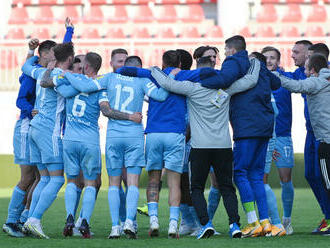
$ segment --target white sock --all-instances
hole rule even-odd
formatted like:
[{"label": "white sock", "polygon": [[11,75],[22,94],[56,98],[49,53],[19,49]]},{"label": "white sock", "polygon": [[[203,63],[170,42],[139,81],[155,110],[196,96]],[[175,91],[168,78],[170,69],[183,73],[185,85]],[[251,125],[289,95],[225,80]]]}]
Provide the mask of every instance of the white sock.
[{"label": "white sock", "polygon": [[32,217],[29,218],[29,223],[36,224],[40,224],[40,220],[36,218]]},{"label": "white sock", "polygon": [[282,220],[283,223],[291,223],[291,217],[283,217]]},{"label": "white sock", "polygon": [[79,216],[75,224],[75,227],[80,227],[82,222],[82,218]]},{"label": "white sock", "polygon": [[246,213],[247,217],[248,224],[250,224],[256,222],[258,220],[256,214],[255,210],[251,211]]}]

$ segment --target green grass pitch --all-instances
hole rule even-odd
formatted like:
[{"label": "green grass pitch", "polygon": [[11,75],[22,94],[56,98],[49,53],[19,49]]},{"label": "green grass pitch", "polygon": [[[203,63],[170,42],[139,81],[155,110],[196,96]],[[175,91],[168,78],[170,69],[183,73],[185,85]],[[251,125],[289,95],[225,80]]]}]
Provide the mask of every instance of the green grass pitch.
[{"label": "green grass pitch", "polygon": [[[51,207],[44,216],[43,221],[44,232],[52,238],[49,240],[42,240],[31,238],[18,239],[9,237],[5,233],[0,234],[0,248],[14,247],[16,248],[25,247],[33,248],[40,247],[73,248],[96,247],[155,247],[159,248],[164,247],[203,247],[242,247],[246,248],[251,247],[277,247],[329,247],[330,236],[326,237],[314,236],[310,234],[311,230],[315,227],[322,217],[318,206],[310,189],[296,189],[293,213],[293,219],[294,235],[290,236],[270,238],[263,237],[259,238],[252,238],[237,240],[230,239],[227,233],[228,229],[227,216],[221,202],[214,220],[215,229],[223,234],[219,236],[215,236],[207,240],[197,240],[193,237],[182,236],[179,240],[169,240],[167,236],[168,218],[167,191],[165,188],[161,193],[159,216],[161,228],[161,234],[159,238],[148,238],[148,227],[149,219],[144,216],[138,215],[138,221],[139,227],[137,240],[128,240],[124,237],[118,240],[112,240],[106,239],[111,229],[109,210],[106,190],[101,190],[99,194],[91,221],[92,231],[96,234],[89,240],[85,240],[78,237],[66,238],[62,237],[62,230],[64,226],[65,218],[65,213],[64,196],[63,191],[59,192],[59,196]],[[11,189],[0,189],[0,220],[4,224],[7,214],[7,209],[10,198]],[[146,201],[145,191],[143,188],[140,193],[140,206]],[[280,190],[276,189],[275,192],[278,200],[280,211],[282,211],[280,204]],[[246,221],[240,204],[241,223],[245,225]]]}]

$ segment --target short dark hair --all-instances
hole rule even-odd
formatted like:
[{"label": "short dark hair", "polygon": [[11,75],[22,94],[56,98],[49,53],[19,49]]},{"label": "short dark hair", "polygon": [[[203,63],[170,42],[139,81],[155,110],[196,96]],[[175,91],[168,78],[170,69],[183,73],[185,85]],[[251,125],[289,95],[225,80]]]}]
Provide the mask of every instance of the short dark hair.
[{"label": "short dark hair", "polygon": [[191,66],[192,66],[193,60],[191,54],[187,51],[183,49],[177,49],[176,51],[179,53],[180,57],[180,69],[185,70],[190,70]]},{"label": "short dark hair", "polygon": [[85,56],[85,60],[88,64],[88,65],[92,67],[94,71],[95,72],[97,73],[101,67],[102,63],[102,58],[99,54],[92,52],[88,52]]},{"label": "short dark hair", "polygon": [[213,50],[217,55],[219,51],[216,47],[208,46],[208,45],[206,46],[201,46],[196,49],[195,50],[193,54],[193,58],[197,60],[197,59],[202,57],[205,52],[209,50]]},{"label": "short dark hair", "polygon": [[205,56],[207,57],[201,57],[197,59],[197,68],[204,67],[213,67],[214,64],[209,56]]},{"label": "short dark hair", "polygon": [[72,42],[68,42],[70,43],[65,43],[57,44],[54,48],[54,53],[55,57],[58,62],[62,62],[66,61],[68,57],[73,56],[74,56],[74,47]]},{"label": "short dark hair", "polygon": [[38,51],[38,52],[40,56],[42,52],[47,51],[56,46],[57,43],[51,40],[46,40],[44,41],[39,44]]},{"label": "short dark hair", "polygon": [[128,55],[128,54],[127,50],[126,50],[122,48],[120,48],[112,50],[111,55],[111,59],[114,55],[119,54],[124,54]]},{"label": "short dark hair", "polygon": [[85,55],[81,54],[77,55],[74,57],[74,59],[73,63],[81,63],[82,61],[82,57],[85,57]]},{"label": "short dark hair", "polygon": [[179,67],[180,63],[180,57],[179,52],[178,52],[174,50],[169,50],[165,52],[162,57],[163,64],[165,68],[170,67]]},{"label": "short dark hair", "polygon": [[127,57],[124,64],[125,66],[129,66],[142,67],[142,61],[140,57],[138,56],[130,56],[128,57]]},{"label": "short dark hair", "polygon": [[307,40],[300,40],[294,43],[297,45],[300,45],[298,44],[304,45],[308,48],[313,45],[311,41]]},{"label": "short dark hair", "polygon": [[266,58],[262,53],[257,52],[253,52],[249,55],[253,57],[254,57],[260,61],[266,64],[267,63],[267,59]]},{"label": "short dark hair", "polygon": [[327,45],[323,43],[317,43],[315,44],[314,44],[308,48],[309,51],[313,51],[315,53],[323,54],[328,60],[329,54],[329,49]]},{"label": "short dark hair", "polygon": [[229,48],[233,48],[238,52],[244,50],[246,50],[246,43],[244,37],[240,35],[236,35],[226,40],[225,41],[225,45],[229,47]]},{"label": "short dark hair", "polygon": [[281,55],[280,51],[276,48],[271,46],[267,46],[263,48],[261,52],[261,54],[263,54],[270,51],[274,51],[277,55],[278,60],[280,60],[281,56]]},{"label": "short dark hair", "polygon": [[318,73],[323,68],[328,68],[328,61],[326,57],[322,54],[318,53],[314,53],[309,59],[308,65],[308,69],[311,70],[313,68]]}]

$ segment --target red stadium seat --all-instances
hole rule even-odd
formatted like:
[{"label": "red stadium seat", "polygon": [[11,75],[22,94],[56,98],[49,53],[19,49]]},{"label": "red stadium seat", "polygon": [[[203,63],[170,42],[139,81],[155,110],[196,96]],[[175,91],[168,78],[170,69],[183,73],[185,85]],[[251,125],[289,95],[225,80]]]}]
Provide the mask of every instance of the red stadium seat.
[{"label": "red stadium seat", "polygon": [[13,28],[15,29],[10,29],[7,34],[6,39],[25,39],[25,35],[23,29],[21,28]]},{"label": "red stadium seat", "polygon": [[286,0],[287,3],[302,3],[300,4],[305,3],[313,3],[314,1],[314,3],[318,1],[319,0]]},{"label": "red stadium seat", "polygon": [[102,5],[107,4],[107,1],[105,0],[89,0],[89,2],[93,5],[99,5],[97,4]]},{"label": "red stadium seat", "polygon": [[37,2],[41,5],[56,5],[57,1],[58,0],[40,0]]},{"label": "red stadium seat", "polygon": [[287,7],[286,14],[285,12],[283,19],[282,17],[282,22],[301,22],[302,20],[302,15],[300,7],[298,4],[289,4]]},{"label": "red stadium seat", "polygon": [[147,4],[151,1],[143,0],[112,0],[112,2],[111,0],[112,4],[116,5],[117,4]]},{"label": "red stadium seat", "polygon": [[182,21],[193,22],[200,22],[204,20],[205,18],[204,12],[202,7],[200,6],[202,5],[188,5],[188,8],[183,11],[183,15],[181,19]]},{"label": "red stadium seat", "polygon": [[138,28],[140,29],[135,29],[132,35],[132,37],[137,38],[149,38],[151,37],[147,28]]},{"label": "red stadium seat", "polygon": [[252,35],[248,27],[247,26],[243,28],[239,31],[239,34],[245,37],[245,38],[252,37]]},{"label": "red stadium seat", "polygon": [[77,23],[80,19],[80,17],[77,10],[76,6],[65,6],[63,14],[59,20],[58,18],[58,22],[62,23],[64,22],[66,17],[70,17],[73,22],[73,23]]},{"label": "red stadium seat", "polygon": [[280,37],[289,37],[287,38],[296,37],[300,37],[300,34],[296,26],[286,26],[286,28],[285,26],[280,34]]},{"label": "red stadium seat", "polygon": [[98,23],[102,23],[104,19],[103,13],[100,7],[100,6],[96,5],[98,6],[93,5],[95,6],[92,5],[89,11],[83,18],[83,22],[86,23],[92,23],[96,24]]},{"label": "red stadium seat", "polygon": [[316,4],[311,6],[313,7],[312,8],[308,16],[307,21],[310,22],[326,22],[327,18],[327,13],[324,5],[320,5]]},{"label": "red stadium seat", "polygon": [[8,23],[11,24],[25,24],[29,22],[30,21],[26,8],[22,7],[14,7],[16,8],[12,8],[11,11],[10,17]]},{"label": "red stadium seat", "polygon": [[165,6],[161,6],[161,10],[159,16],[157,17],[156,18],[158,22],[167,22],[172,23],[177,21],[178,19],[178,17],[174,5],[163,5]]},{"label": "red stadium seat", "polygon": [[15,5],[20,4],[27,5],[31,5],[31,0],[13,0],[12,4]]},{"label": "red stadium seat", "polygon": [[270,26],[261,26],[263,27],[259,27],[255,35],[257,37],[269,38],[270,37],[276,37],[276,33],[275,35],[273,28]]},{"label": "red stadium seat", "polygon": [[18,66],[17,56],[16,55],[13,51],[14,50],[6,50],[2,49],[0,53],[0,68],[3,69],[12,69]]},{"label": "red stadium seat", "polygon": [[39,7],[38,12],[36,16],[33,20],[34,23],[37,24],[52,24],[54,22],[54,18],[52,10],[50,6],[41,6],[43,7]]},{"label": "red stadium seat", "polygon": [[83,0],[64,0],[63,4],[64,3],[66,5],[79,5],[83,4]]},{"label": "red stadium seat", "polygon": [[181,36],[183,38],[199,38],[201,37],[196,27],[192,26],[188,26],[190,27],[185,28],[182,33]]},{"label": "red stadium seat", "polygon": [[143,22],[148,23],[153,21],[154,19],[152,12],[148,5],[139,5],[137,11],[134,12],[133,22]]},{"label": "red stadium seat", "polygon": [[39,28],[35,30],[34,31],[31,35],[32,38],[38,38],[39,40],[50,39],[51,37],[48,29],[46,28]]},{"label": "red stadium seat", "polygon": [[110,23],[124,23],[128,21],[128,17],[126,9],[127,8],[123,5],[115,5],[114,7],[114,11],[112,15],[106,19]]},{"label": "red stadium seat", "polygon": [[205,37],[214,38],[223,38],[223,32],[221,27],[219,26],[213,26],[212,28],[205,33]]},{"label": "red stadium seat", "polygon": [[95,28],[85,28],[83,31],[81,38],[86,39],[99,39],[100,37],[98,30]]},{"label": "red stadium seat", "polygon": [[156,36],[158,37],[156,38],[166,38],[164,39],[172,38],[176,38],[176,35],[174,33],[172,28],[168,27],[166,28],[162,28],[164,29],[159,30]]},{"label": "red stadium seat", "polygon": [[106,36],[106,38],[117,39],[122,39],[126,38],[126,37],[122,29],[123,28],[110,28],[107,33]]},{"label": "red stadium seat", "polygon": [[324,32],[322,28],[323,27],[312,25],[314,26],[309,26],[306,31],[305,36],[306,37],[321,37],[325,36]]},{"label": "red stadium seat", "polygon": [[262,5],[262,7],[258,14],[256,18],[257,22],[276,22],[278,18],[278,17],[275,6],[271,4],[266,4],[268,5]]}]

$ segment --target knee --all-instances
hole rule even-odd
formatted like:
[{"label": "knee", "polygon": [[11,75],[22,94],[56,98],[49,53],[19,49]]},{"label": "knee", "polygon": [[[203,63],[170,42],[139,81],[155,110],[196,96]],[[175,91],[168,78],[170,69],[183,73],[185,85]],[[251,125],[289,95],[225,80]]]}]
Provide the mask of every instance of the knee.
[{"label": "knee", "polygon": [[35,177],[33,174],[28,174],[30,175],[25,175],[21,177],[21,179],[19,183],[19,187],[23,190],[25,191],[28,190],[29,187],[34,183]]}]

